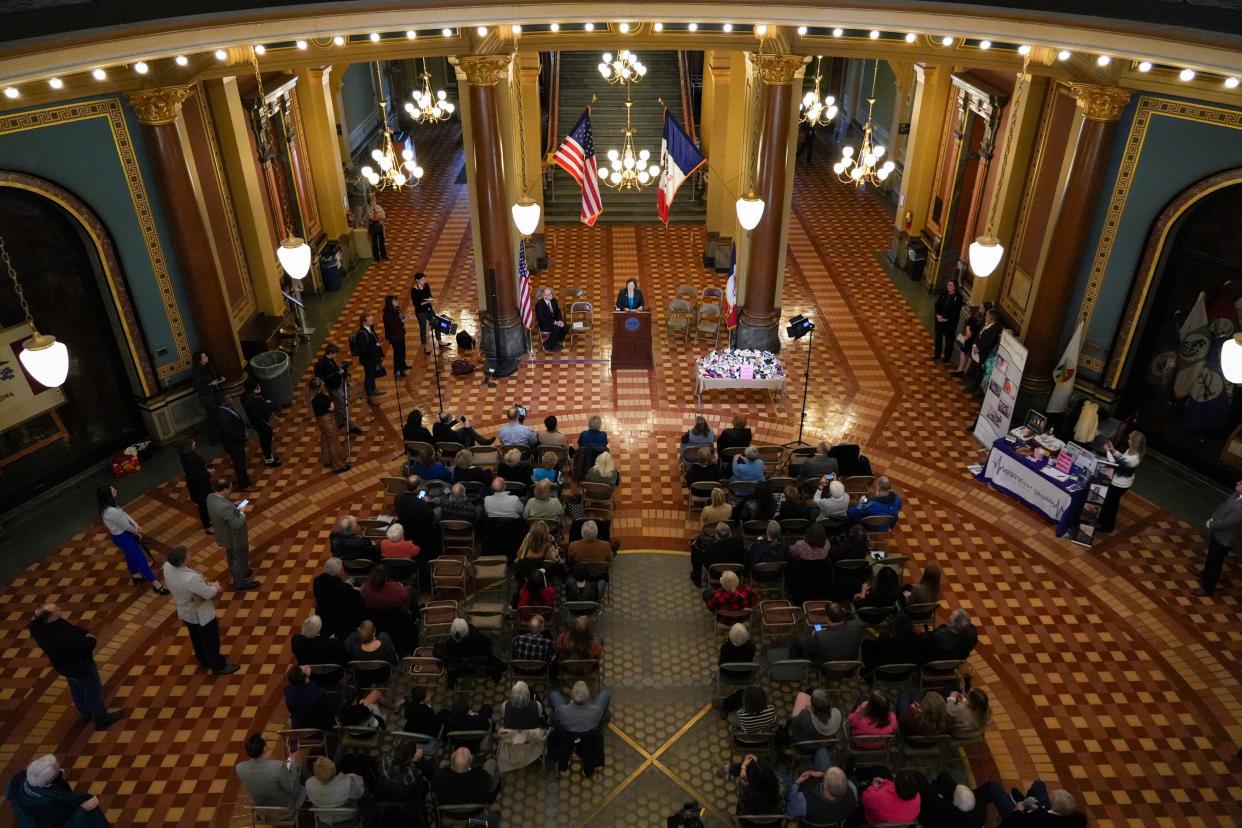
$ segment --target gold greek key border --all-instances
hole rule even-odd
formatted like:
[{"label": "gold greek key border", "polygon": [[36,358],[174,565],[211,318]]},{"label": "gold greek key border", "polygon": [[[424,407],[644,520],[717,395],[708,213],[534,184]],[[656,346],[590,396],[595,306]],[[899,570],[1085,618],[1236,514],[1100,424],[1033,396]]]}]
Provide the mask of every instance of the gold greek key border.
[{"label": "gold greek key border", "polygon": [[182,317],[156,227],[150,202],[137,160],[135,147],[119,101],[114,98],[104,98],[9,114],[0,114],[0,135],[9,134],[103,117],[108,122],[116,151],[124,172],[129,192],[148,252],[176,350],[177,360],[156,368],[160,380],[190,368],[191,354]]},{"label": "gold greek key border", "polygon": [[[1242,112],[1198,103],[1144,95],[1140,100],[1133,118],[1105,217],[1104,225],[1092,261],[1092,265],[1078,318],[1088,330],[1128,199],[1148,131],[1154,117],[1161,116],[1242,130]],[[1124,330],[1119,329],[1112,338],[1113,344],[1122,341],[1119,359],[1115,348],[1110,351],[1110,359],[1114,367],[1111,377],[1104,378],[1109,386],[1115,385],[1132,348],[1140,314],[1136,314]],[[1152,267],[1143,276],[1139,309],[1144,304],[1157,268]],[[1094,358],[1080,360],[1085,366],[1101,373],[1105,366],[1101,360]]]}]

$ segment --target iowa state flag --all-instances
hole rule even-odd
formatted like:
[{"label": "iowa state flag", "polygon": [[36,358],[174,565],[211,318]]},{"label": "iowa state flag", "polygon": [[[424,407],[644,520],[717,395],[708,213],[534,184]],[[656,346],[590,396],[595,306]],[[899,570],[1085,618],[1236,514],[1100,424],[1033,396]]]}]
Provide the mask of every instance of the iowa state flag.
[{"label": "iowa state flag", "polygon": [[657,197],[658,216],[664,224],[668,224],[670,211],[675,195],[685,179],[706,162],[705,158],[669,111],[665,108],[665,116],[661,155],[661,171]]}]

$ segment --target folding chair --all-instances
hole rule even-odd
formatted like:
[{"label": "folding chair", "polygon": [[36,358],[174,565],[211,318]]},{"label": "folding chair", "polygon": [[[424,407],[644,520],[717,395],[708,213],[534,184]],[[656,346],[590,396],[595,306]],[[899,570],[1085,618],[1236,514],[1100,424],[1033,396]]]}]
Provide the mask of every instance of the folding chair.
[{"label": "folding chair", "polygon": [[386,532],[390,524],[389,522],[375,519],[358,519],[357,524],[364,537],[371,538],[382,538],[386,536]]},{"label": "folding chair", "polygon": [[475,446],[470,449],[472,461],[474,465],[488,469],[494,472],[498,469],[500,460],[499,452],[495,446]]},{"label": "folding chair", "polygon": [[709,334],[713,336],[714,342],[714,348],[718,348],[722,319],[720,304],[714,303],[704,303],[698,308],[697,315],[694,325],[694,333],[697,344],[701,334]]},{"label": "folding chair", "polygon": [[920,671],[920,689],[924,691],[934,689],[942,691],[947,687],[958,682],[958,670],[966,664],[965,660],[956,659],[931,661],[923,664]]},{"label": "folding chair", "polygon": [[681,298],[673,298],[669,303],[666,310],[665,329],[667,334],[671,335],[679,331],[684,343],[688,344],[689,335],[694,315],[694,311],[691,303]]},{"label": "folding chair", "polygon": [[907,604],[903,610],[905,614],[915,626],[922,625],[925,630],[930,630],[935,622],[935,614],[939,607],[939,602],[929,602],[931,603],[911,604]]},{"label": "folding chair", "polygon": [[296,740],[300,756],[304,759],[311,757],[328,755],[327,748],[327,733],[321,729],[313,728],[297,728],[277,731],[277,735],[283,745],[286,757],[291,753],[290,746],[292,742]]},{"label": "folding chair", "polygon": [[792,477],[786,476],[772,476],[768,478],[768,482],[774,492],[783,492],[784,488],[791,486],[797,487],[798,481]]},{"label": "folding chair", "polygon": [[465,746],[470,749],[476,765],[481,765],[486,758],[494,752],[495,744],[492,738],[492,730],[488,729],[452,731],[444,733],[446,753],[450,755],[459,747]]},{"label": "folding chair", "polygon": [[423,643],[431,645],[448,637],[451,624],[458,616],[458,601],[444,599],[428,601],[421,609],[420,638]]},{"label": "folding chair", "polygon": [[750,734],[731,729],[731,751],[733,755],[753,753],[759,756],[774,756],[776,748],[775,733]]},{"label": "folding chair", "polygon": [[877,626],[887,622],[889,618],[896,614],[896,609],[893,607],[856,607],[854,611],[855,615],[861,623],[869,627]]},{"label": "folding chair", "polygon": [[761,639],[768,644],[782,637],[791,636],[795,631],[802,616],[802,609],[793,605],[787,600],[761,600],[758,606],[761,625]]},{"label": "folding chair", "polygon": [[358,824],[358,812],[356,808],[346,807],[342,808],[312,808],[308,809],[314,820],[315,828],[323,826],[327,828],[344,825],[349,826]]},{"label": "folding chair", "polygon": [[383,558],[381,562],[392,579],[402,583],[414,586],[417,591],[419,565],[417,559],[407,558]]},{"label": "folding chair", "polygon": [[847,702],[853,700],[857,695],[861,682],[862,662],[854,660],[830,661],[822,663],[819,668],[820,683],[823,688],[836,698],[842,707],[848,707]]},{"label": "folding chair", "polygon": [[439,524],[441,535],[443,552],[448,554],[457,553],[463,554],[469,559],[475,558],[476,546],[475,528],[471,522],[459,520],[441,520]]},{"label": "folding chair", "polygon": [[768,680],[775,684],[793,684],[800,688],[806,687],[809,682],[809,677],[814,664],[808,659],[780,658],[772,661],[769,653]]},{"label": "folding chair", "polygon": [[749,815],[735,815],[732,817],[734,828],[751,828],[751,826],[785,826],[789,819],[783,814]]},{"label": "folding chair", "polygon": [[848,721],[843,724],[845,731],[845,743],[849,756],[858,764],[880,764],[891,767],[892,752],[896,741],[896,734],[876,735],[862,735],[855,737],[850,733]]},{"label": "folding chair", "polygon": [[525,632],[529,626],[530,619],[537,615],[543,618],[545,630],[551,631],[555,624],[556,612],[552,607],[539,605],[529,605],[524,607],[519,607],[516,612],[515,635]]},{"label": "folding chair", "polygon": [[522,444],[507,444],[498,446],[498,451],[499,457],[503,459],[510,451],[515,450],[520,453],[520,464],[531,465],[534,456],[532,450],[528,445]]},{"label": "folding chair", "polygon": [[759,459],[763,461],[764,465],[764,473],[766,478],[771,478],[782,466],[784,455],[784,448],[781,446],[755,445],[759,455]]},{"label": "folding chair", "polygon": [[439,459],[450,464],[458,452],[465,449],[465,445],[459,442],[447,441],[442,441],[435,444]]},{"label": "folding chair", "polygon": [[734,572],[738,577],[740,583],[744,574],[744,565],[735,563],[721,563],[710,565],[707,569],[707,578],[708,588],[712,590],[719,588],[721,576],[727,571]]},{"label": "folding chair", "polygon": [[412,441],[406,440],[405,445],[408,454],[416,456],[422,451],[425,450],[429,452],[434,456],[436,455],[436,448],[430,443],[419,441]]},{"label": "folding chair", "polygon": [[757,481],[739,480],[734,480],[729,483],[729,490],[732,497],[735,502],[752,496],[757,486]]},{"label": "folding chair", "polygon": [[709,286],[702,289],[700,297],[704,302],[712,302],[723,303],[724,297],[724,292],[721,288]]},{"label": "folding chair", "polygon": [[487,812],[488,805],[481,803],[476,804],[436,805],[436,811],[437,821],[439,828],[451,828],[455,826],[466,826]]},{"label": "folding chair", "polygon": [[586,615],[591,619],[593,623],[597,622],[602,609],[601,603],[593,601],[564,601],[561,606],[568,617],[574,618]]},{"label": "folding chair", "polygon": [[353,750],[364,751],[380,750],[385,732],[377,727],[357,726],[338,726],[337,731],[339,738],[339,750],[345,752]]},{"label": "folding chair", "polygon": [[341,562],[347,576],[353,578],[359,578],[367,576],[375,566],[375,562],[369,559],[346,559]]},{"label": "folding chair", "polygon": [[328,689],[338,687],[346,676],[346,670],[343,666],[334,664],[318,664],[314,665],[301,665],[310,669],[310,678],[313,683],[322,688]]},{"label": "folding chair", "polygon": [[359,694],[364,694],[368,691],[375,689],[386,689],[392,676],[392,665],[385,661],[379,660],[352,660],[348,663],[349,679],[351,684]]},{"label": "folding chair", "polygon": [[489,602],[484,603],[476,602],[466,610],[469,623],[481,630],[503,641],[506,628],[507,614],[507,606],[502,602],[495,603]]},{"label": "folding chair", "polygon": [[710,505],[712,491],[718,488],[724,488],[724,485],[718,481],[700,481],[691,484],[689,492],[689,504],[688,508],[690,512],[700,511],[706,506]]},{"label": "folding chair", "polygon": [[593,694],[598,694],[601,684],[602,672],[600,659],[567,659],[559,662],[559,671],[558,675],[559,681],[563,683],[567,680],[574,682],[581,680],[586,681],[591,687]]},{"label": "folding chair", "polygon": [[918,665],[911,663],[882,665],[876,668],[872,676],[873,686],[876,691],[889,696],[890,700],[895,701],[907,689],[913,690],[915,685],[919,679],[919,669]]},{"label": "folding chair", "polygon": [[524,483],[513,481],[505,481],[505,487],[507,491],[524,500],[529,497],[529,487]]},{"label": "folding chair", "polygon": [[691,305],[696,305],[699,298],[699,290],[692,286],[687,284],[680,284],[675,291],[675,297],[684,301]]},{"label": "folding chair", "polygon": [[614,487],[607,484],[586,482],[581,482],[578,487],[582,495],[584,508],[593,508],[611,511],[614,500]]},{"label": "folding chair", "polygon": [[760,670],[760,664],[756,662],[727,662],[718,666],[714,675],[713,685],[714,698],[718,700],[723,699],[736,689],[743,688],[755,683],[755,679]]},{"label": "folding chair", "polygon": [[747,520],[742,523],[743,537],[743,545],[748,549],[753,541],[766,533],[768,520]]},{"label": "folding chair", "polygon": [[245,806],[250,816],[250,825],[254,828],[258,826],[272,826],[272,828],[297,828],[299,821],[299,813],[297,809],[281,806],[262,806],[249,804]]},{"label": "folding chair", "polygon": [[814,631],[814,625],[818,624],[822,625],[830,623],[827,613],[828,606],[832,602],[821,600],[809,600],[802,604],[804,621],[806,625],[808,634]]},{"label": "folding chair", "polygon": [[404,492],[406,487],[406,479],[401,477],[380,477],[381,488],[386,496],[393,497]]},{"label": "folding chair", "polygon": [[951,739],[949,735],[930,736],[902,735],[898,742],[902,755],[907,764],[913,765],[919,760],[931,760],[932,777],[945,767],[945,752]]},{"label": "folding chair", "polygon": [[761,597],[765,595],[772,594],[779,598],[784,592],[784,573],[788,563],[784,561],[770,561],[756,564],[751,568],[751,583]]},{"label": "folding chair", "polygon": [[866,475],[856,475],[856,476],[844,477],[841,481],[846,491],[852,501],[857,501],[859,497],[867,495],[871,492],[874,482],[874,476]]},{"label": "folding chair", "polygon": [[738,610],[721,610],[715,613],[715,629],[717,642],[721,641],[728,636],[734,624],[740,623],[749,626],[753,613],[753,609],[746,608]]},{"label": "folding chair", "polygon": [[593,306],[589,301],[577,300],[569,304],[568,331],[564,340],[570,344],[575,337],[586,337],[588,350],[592,347],[594,326],[593,321]]},{"label": "folding chair", "polygon": [[801,467],[808,457],[814,456],[817,450],[813,447],[799,447],[791,449],[789,455],[787,463],[787,471],[790,477],[795,478],[800,478]]},{"label": "folding chair", "polygon": [[517,681],[524,681],[532,688],[532,692],[540,686],[545,690],[550,686],[550,666],[548,662],[529,659],[510,659],[507,664],[508,680],[507,684],[510,686]]}]

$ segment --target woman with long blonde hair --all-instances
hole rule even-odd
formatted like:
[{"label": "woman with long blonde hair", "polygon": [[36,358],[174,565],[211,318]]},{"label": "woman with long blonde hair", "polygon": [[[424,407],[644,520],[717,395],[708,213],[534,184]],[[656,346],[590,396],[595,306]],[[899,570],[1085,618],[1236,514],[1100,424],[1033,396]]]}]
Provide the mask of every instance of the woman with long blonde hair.
[{"label": "woman with long blonde hair", "polygon": [[616,470],[614,462],[610,452],[606,451],[598,455],[593,466],[587,473],[585,478],[587,482],[604,484],[616,487],[619,482],[619,474]]},{"label": "woman with long blonde hair", "polygon": [[1113,532],[1120,502],[1125,493],[1132,487],[1136,470],[1145,455],[1146,443],[1145,437],[1140,431],[1133,431],[1129,434],[1126,452],[1118,454],[1110,440],[1104,447],[1108,460],[1116,464],[1113,478],[1109,486],[1099,513],[1096,526],[1098,531]]}]

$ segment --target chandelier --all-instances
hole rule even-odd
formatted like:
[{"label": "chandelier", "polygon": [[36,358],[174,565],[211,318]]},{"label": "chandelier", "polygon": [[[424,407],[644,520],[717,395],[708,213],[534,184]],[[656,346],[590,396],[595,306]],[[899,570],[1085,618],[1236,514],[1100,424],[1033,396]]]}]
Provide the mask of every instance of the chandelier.
[{"label": "chandelier", "polygon": [[647,72],[647,67],[639,61],[635,53],[625,49],[614,57],[612,53],[606,51],[602,56],[602,61],[597,67],[602,76],[608,83],[626,85],[635,84],[641,81]]},{"label": "chandelier", "polygon": [[436,123],[448,119],[455,110],[455,106],[447,100],[446,92],[442,89],[433,94],[431,88],[431,75],[427,69],[426,60],[424,56],[422,75],[423,86],[421,90],[415,90],[412,94],[414,102],[405,104],[404,109],[417,123]]},{"label": "chandelier", "polygon": [[838,112],[834,97],[830,95],[821,99],[820,94],[821,75],[820,70],[822,56],[818,56],[816,63],[816,72],[814,80],[814,91],[806,93],[802,101],[800,121],[815,126],[821,126],[826,125],[832,121]]},{"label": "chandelier", "polygon": [[[412,179],[415,187],[424,174],[424,170],[416,164],[413,150],[407,146],[402,150],[399,162],[387,116],[387,101],[381,99],[379,103],[380,111],[380,119],[383,129],[380,146],[372,150],[371,156],[378,167],[378,171],[368,165],[361,168],[361,172],[373,188],[383,190],[391,188],[399,190]],[[382,89],[377,63],[376,74],[377,88]]]},{"label": "chandelier", "polygon": [[841,158],[832,168],[843,183],[852,183],[859,187],[869,184],[877,185],[885,180],[895,168],[895,163],[891,159],[879,164],[886,153],[886,148],[882,145],[874,144],[872,138],[873,133],[872,112],[875,99],[875,90],[879,61],[874,66],[871,93],[868,99],[868,115],[863,130],[863,141],[856,156],[854,146],[848,145],[842,148]]},{"label": "chandelier", "polygon": [[631,111],[632,103],[629,99],[627,85],[626,116],[626,126],[623,132],[623,144],[620,152],[615,148],[609,149],[607,155],[610,164],[597,170],[602,182],[616,190],[641,189],[659,178],[660,167],[655,164],[648,165],[651,155],[647,149],[635,150],[633,139],[635,132],[631,124]]},{"label": "chandelier", "polygon": [[[1004,248],[996,234],[996,215],[1001,199],[994,193],[985,231],[968,246],[968,260],[971,270],[976,277],[984,278],[990,275],[999,265],[1004,253]],[[1000,187],[1010,160],[1014,134],[1017,130],[1016,120],[1020,115],[1021,100],[1029,79],[1026,74],[1030,59],[1028,54],[1024,59],[1023,71],[1017,78],[1014,100],[1010,102],[1010,119],[1000,165],[995,178],[996,188]],[[1226,351],[1222,348],[1222,366]]]},{"label": "chandelier", "polygon": [[0,236],[0,258],[12,282],[15,293],[32,335],[23,342],[19,360],[35,381],[48,388],[59,388],[66,381],[70,358],[66,346],[51,335],[40,334],[36,327],[15,269],[12,264],[2,236]]}]

